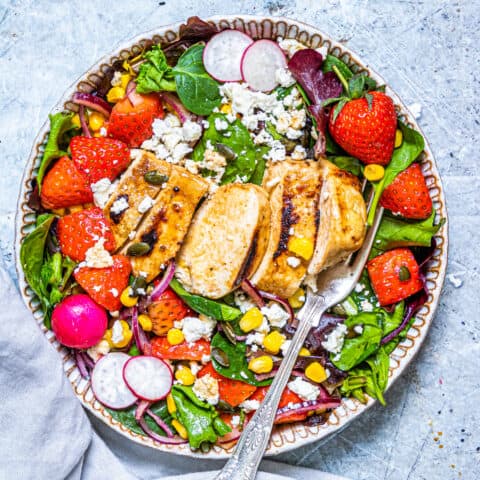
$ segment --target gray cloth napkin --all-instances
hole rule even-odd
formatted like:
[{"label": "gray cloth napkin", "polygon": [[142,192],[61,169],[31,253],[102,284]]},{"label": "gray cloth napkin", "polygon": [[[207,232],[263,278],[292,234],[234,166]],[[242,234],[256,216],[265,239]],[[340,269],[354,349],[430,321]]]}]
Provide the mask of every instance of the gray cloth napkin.
[{"label": "gray cloth napkin", "polygon": [[[166,475],[185,475],[169,477],[185,480],[206,479],[212,478],[215,472],[206,470],[221,468],[221,463],[170,455],[133,444],[94,419],[97,434],[80,403],[75,397],[63,370],[59,355],[41,332],[20,297],[16,288],[6,272],[0,265],[0,283],[4,292],[0,299],[0,404],[2,408],[0,416],[0,479],[97,480],[109,479],[126,480],[161,478],[167,480]],[[312,470],[266,461],[262,465],[258,480],[290,480],[295,479],[336,480],[341,478]],[[105,444],[100,434],[112,449]],[[186,472],[202,472],[190,474]]]}]

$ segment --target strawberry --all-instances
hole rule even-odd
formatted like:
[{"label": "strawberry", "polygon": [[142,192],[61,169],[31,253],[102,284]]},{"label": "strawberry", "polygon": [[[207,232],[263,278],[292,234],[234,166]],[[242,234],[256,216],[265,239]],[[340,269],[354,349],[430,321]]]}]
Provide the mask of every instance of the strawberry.
[{"label": "strawberry", "polygon": [[107,131],[108,136],[118,139],[126,143],[129,147],[134,148],[140,147],[144,140],[149,139],[152,135],[152,123],[155,118],[163,118],[164,114],[162,106],[158,95],[154,94],[143,95],[133,92],[129,96],[134,100],[133,104],[128,96],[114,105],[108,122]]},{"label": "strawberry", "polygon": [[423,283],[420,277],[418,265],[411,250],[407,248],[396,248],[374,258],[367,263],[367,268],[371,283],[377,297],[381,306],[390,305],[400,301],[419,291],[423,288]]},{"label": "strawberry", "polygon": [[86,174],[90,183],[95,183],[103,178],[108,178],[112,181],[127,168],[130,162],[130,152],[127,146],[122,141],[101,137],[95,137],[89,138],[82,136],[74,136],[70,143],[70,148],[73,161],[78,169]]},{"label": "strawberry", "polygon": [[104,239],[103,247],[109,251],[114,251],[116,247],[112,231],[101,209],[97,207],[94,207],[66,215],[58,220],[57,235],[62,253],[75,261],[81,261],[85,260],[86,251],[97,243],[99,239]]},{"label": "strawberry", "polygon": [[380,203],[383,207],[390,210],[393,214],[402,216],[411,219],[425,219],[430,216],[433,207],[426,182],[420,167],[419,163],[414,163],[409,167],[398,175],[389,186],[388,185],[382,194]]},{"label": "strawberry", "polygon": [[348,153],[366,164],[374,164],[387,165],[390,161],[393,153],[397,120],[394,106],[391,98],[379,91],[371,91],[361,98],[345,101],[339,113],[337,107],[331,110],[329,118],[329,131],[336,142]]},{"label": "strawberry", "polygon": [[54,209],[67,207],[92,202],[93,198],[92,192],[86,175],[78,169],[69,157],[66,156],[59,159],[48,172],[43,181],[41,192],[41,201],[44,208],[49,209]]},{"label": "strawberry", "polygon": [[152,355],[162,359],[171,360],[188,360],[201,361],[206,355],[210,355],[211,352],[210,347],[210,342],[207,340],[202,338],[194,342],[190,343],[186,341],[176,345],[171,345],[165,336],[156,336],[151,341]]},{"label": "strawberry", "polygon": [[131,264],[128,258],[122,255],[113,255],[113,265],[109,267],[98,268],[84,267],[77,268],[74,273],[75,279],[94,301],[110,311],[118,311],[121,307],[120,295],[124,289],[128,286],[129,278],[131,271]]},{"label": "strawberry", "polygon": [[175,293],[172,289],[167,288],[158,299],[151,303],[148,307],[148,314],[152,321],[153,328],[152,329],[156,335],[166,335],[169,329],[173,327],[174,322],[182,319],[191,314],[191,311],[180,298]]}]

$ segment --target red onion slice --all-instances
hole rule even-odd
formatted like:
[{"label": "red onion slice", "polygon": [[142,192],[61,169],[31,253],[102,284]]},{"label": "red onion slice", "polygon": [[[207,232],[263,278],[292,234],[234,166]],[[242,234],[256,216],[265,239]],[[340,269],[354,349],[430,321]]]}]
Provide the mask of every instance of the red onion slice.
[{"label": "red onion slice", "polygon": [[265,306],[265,303],[260,292],[248,279],[244,279],[241,283],[240,286],[243,291],[248,295],[249,295],[254,302],[257,306],[260,309]]},{"label": "red onion slice", "polygon": [[150,296],[151,300],[154,301],[158,299],[162,295],[169,285],[173,277],[175,270],[175,263],[173,259],[171,259],[167,267],[162,278],[159,282],[155,287]]},{"label": "red onion slice", "polygon": [[127,84],[126,91],[126,95],[130,102],[134,107],[142,103],[143,99],[142,95],[138,94],[136,91],[136,83],[132,80]]},{"label": "red onion slice", "polygon": [[146,355],[150,355],[152,350],[151,345],[144,331],[139,324],[138,319],[138,309],[135,307],[133,307],[132,314],[132,326],[133,334],[137,347],[142,353]]},{"label": "red onion slice", "polygon": [[82,378],[86,379],[90,378],[90,374],[87,367],[83,353],[75,349],[74,353],[74,357],[76,365],[82,377]]},{"label": "red onion slice", "polygon": [[180,119],[182,123],[186,122],[188,120],[192,120],[195,118],[194,115],[185,108],[177,96],[169,92],[163,92],[160,96],[163,101],[169,106],[173,109]]},{"label": "red onion slice", "polygon": [[79,114],[80,122],[84,136],[88,138],[91,138],[92,136],[87,123],[85,116],[85,109],[84,105],[80,105],[79,110]]},{"label": "red onion slice", "polygon": [[296,319],[295,320],[295,315],[293,309],[287,300],[284,299],[274,294],[269,293],[261,290],[258,290],[258,292],[262,297],[276,302],[282,305],[288,313],[290,316],[290,321],[287,323],[291,324],[295,323]]},{"label": "red onion slice", "polygon": [[324,411],[328,409],[336,408],[340,405],[341,401],[340,399],[332,399],[326,402],[317,400],[309,402],[304,402],[300,404],[298,408],[291,408],[285,407],[277,411],[275,418],[275,423],[289,416],[293,413],[297,414],[306,413],[313,411],[321,410]]},{"label": "red onion slice", "polygon": [[166,423],[157,415],[150,409],[147,409],[146,412],[157,424],[166,433],[167,437],[171,438],[175,437],[173,433]]},{"label": "red onion slice", "polygon": [[99,112],[108,118],[110,115],[112,108],[105,100],[100,97],[87,93],[78,92],[73,95],[73,102],[77,104]]}]

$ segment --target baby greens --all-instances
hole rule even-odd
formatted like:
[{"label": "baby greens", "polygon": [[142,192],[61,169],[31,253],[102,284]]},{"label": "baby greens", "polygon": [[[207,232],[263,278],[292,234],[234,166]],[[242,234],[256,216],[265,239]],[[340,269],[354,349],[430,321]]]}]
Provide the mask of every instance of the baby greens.
[{"label": "baby greens", "polygon": [[143,56],[147,61],[140,66],[139,73],[137,79],[137,92],[146,94],[147,93],[162,91],[176,91],[176,85],[172,69],[168,64],[164,53],[159,45],[154,45],[150,51],[146,52]]}]

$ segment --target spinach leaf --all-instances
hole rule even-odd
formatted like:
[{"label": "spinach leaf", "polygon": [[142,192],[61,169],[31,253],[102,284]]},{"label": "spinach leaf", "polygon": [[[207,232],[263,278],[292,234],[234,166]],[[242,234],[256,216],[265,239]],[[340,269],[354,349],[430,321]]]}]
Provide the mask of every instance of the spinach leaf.
[{"label": "spinach leaf", "polygon": [[174,415],[187,430],[189,443],[192,448],[199,448],[203,442],[213,443],[216,442],[217,438],[231,431],[230,427],[219,418],[218,413],[213,406],[199,400],[194,393],[191,387],[180,385],[174,385],[171,392],[173,398],[177,409]]},{"label": "spinach leaf", "polygon": [[250,176],[249,182],[257,185],[261,185],[264,177],[266,166],[267,161],[264,157],[268,151],[268,147],[261,147],[257,148],[256,157],[256,165],[251,177]]},{"label": "spinach leaf", "polygon": [[390,249],[405,246],[418,246],[427,247],[431,245],[432,237],[436,234],[443,224],[444,220],[434,226],[435,214],[434,209],[431,215],[425,220],[417,222],[406,221],[395,217],[384,215],[384,216],[377,232],[370,256],[372,258]]},{"label": "spinach leaf", "polygon": [[326,129],[324,133],[325,137],[326,144],[325,149],[327,154],[330,154],[336,156],[347,156],[347,153],[343,151],[339,145],[334,141],[331,135],[328,131],[328,129]]},{"label": "spinach leaf", "polygon": [[191,47],[182,54],[179,59],[177,64],[172,71],[175,77],[176,89],[179,97],[185,107],[192,112],[198,115],[208,115],[212,112],[214,108],[219,106],[221,102],[221,97],[218,82],[213,79],[206,71],[204,67],[202,58],[204,45],[196,44]]},{"label": "spinach leaf", "polygon": [[[111,415],[115,419],[134,432],[140,434],[145,435],[145,433],[135,419],[135,412],[137,408],[137,404],[126,409],[120,410],[106,409]],[[168,412],[165,401],[160,401],[150,406],[150,410],[166,422],[169,427],[173,429],[171,422],[172,418]],[[165,436],[165,433],[147,413],[145,416],[145,420],[148,426],[156,433]]]},{"label": "spinach leaf", "polygon": [[335,164],[338,167],[351,173],[356,176],[359,176],[362,172],[362,168],[361,164],[359,160],[353,157],[347,156],[328,156],[328,160]]},{"label": "spinach leaf", "polygon": [[[227,162],[226,168],[221,180],[221,184],[225,184],[230,183],[236,180],[237,176],[241,178],[243,182],[248,182],[255,172],[257,163],[257,151],[248,131],[244,125],[237,119],[230,123],[227,120],[226,114],[216,113],[208,117],[209,126],[205,131],[200,141],[195,148],[191,158],[195,161],[202,161],[205,153],[208,147],[216,149],[216,144],[222,144],[231,149],[235,154],[235,158]],[[221,131],[216,131],[215,124],[215,120],[228,123],[228,129]],[[256,176],[257,182],[260,175],[259,171]],[[208,174],[208,170],[204,174]]]},{"label": "spinach leaf", "polygon": [[246,357],[247,345],[243,342],[238,342],[234,345],[227,340],[222,334],[218,333],[212,338],[211,345],[211,349],[215,348],[222,351],[228,357],[229,366],[225,367],[221,365],[212,356],[212,363],[216,371],[223,376],[231,379],[236,380],[256,386],[262,386],[271,385],[272,379],[261,381],[256,380],[254,373],[248,369],[248,363]]},{"label": "spinach leaf", "polygon": [[150,51],[146,52],[143,56],[147,61],[140,66],[138,77],[136,81],[137,83],[136,91],[139,93],[148,93],[162,91],[176,91],[176,85],[172,69],[168,64],[164,53],[159,45],[154,45]]},{"label": "spinach leaf", "polygon": [[376,209],[382,193],[385,188],[392,183],[396,176],[410,166],[416,160],[423,150],[425,145],[422,135],[399,121],[398,124],[403,136],[403,141],[401,146],[394,150],[391,161],[385,169],[384,177],[378,182],[373,182],[372,184],[375,191],[374,197],[368,217],[367,222],[370,226],[372,224]]},{"label": "spinach leaf", "polygon": [[333,66],[336,66],[344,78],[348,81],[353,77],[353,73],[347,65],[341,60],[335,56],[328,54],[323,62],[322,69],[324,73],[328,72],[333,71]]},{"label": "spinach leaf", "polygon": [[360,313],[360,314],[347,318],[344,324],[349,328],[358,325],[363,325],[363,331],[359,336],[352,338],[346,338],[342,349],[338,356],[332,354],[330,358],[333,364],[338,368],[342,370],[347,371],[364,361],[368,357],[379,348],[381,340],[383,336],[382,325],[382,315],[378,313]]},{"label": "spinach leaf", "polygon": [[384,337],[397,328],[402,322],[404,314],[405,308],[405,303],[406,302],[402,301],[395,305],[394,311],[390,314],[383,310],[383,319],[382,326],[383,332],[382,337]]},{"label": "spinach leaf", "polygon": [[191,308],[195,311],[221,321],[230,321],[235,319],[241,315],[241,311],[238,309],[216,301],[199,296],[191,294],[185,290],[181,284],[176,279],[172,279],[170,286],[181,299]]},{"label": "spinach leaf", "polygon": [[40,191],[43,179],[48,168],[52,161],[67,154],[66,150],[63,150],[62,147],[68,148],[63,145],[63,138],[68,131],[76,128],[72,123],[74,112],[66,113],[61,112],[53,115],[49,115],[50,125],[50,131],[36,179]]}]

